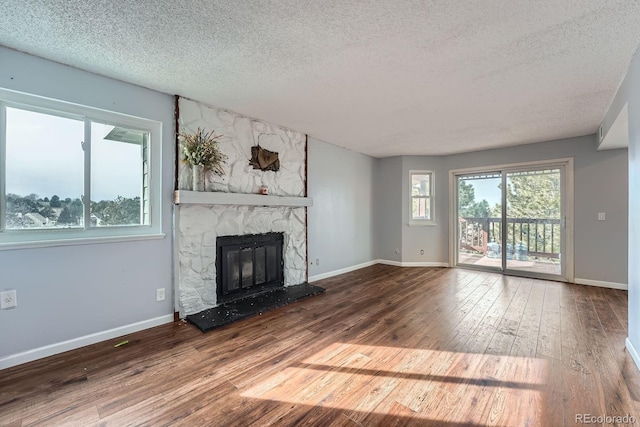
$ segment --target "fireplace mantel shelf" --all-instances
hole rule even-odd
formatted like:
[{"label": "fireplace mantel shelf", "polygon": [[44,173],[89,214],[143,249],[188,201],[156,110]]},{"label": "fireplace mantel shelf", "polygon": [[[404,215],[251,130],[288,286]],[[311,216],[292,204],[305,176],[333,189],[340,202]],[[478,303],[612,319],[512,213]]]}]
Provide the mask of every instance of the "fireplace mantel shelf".
[{"label": "fireplace mantel shelf", "polygon": [[231,193],[225,192],[201,192],[182,190],[174,191],[174,204],[188,204],[219,205],[269,206],[308,207],[313,206],[313,199],[308,197],[294,197],[254,194]]}]

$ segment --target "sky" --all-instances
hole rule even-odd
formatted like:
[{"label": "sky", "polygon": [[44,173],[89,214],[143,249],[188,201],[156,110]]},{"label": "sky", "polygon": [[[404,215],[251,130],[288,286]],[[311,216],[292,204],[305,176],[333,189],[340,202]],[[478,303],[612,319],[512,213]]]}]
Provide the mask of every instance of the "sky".
[{"label": "sky", "polygon": [[[465,179],[464,182],[472,185],[474,189],[475,199],[476,203],[486,199],[492,209],[497,204],[501,204],[501,190],[499,186],[501,182],[501,178],[483,178],[479,179]],[[560,174],[558,169],[553,169],[552,173]],[[510,183],[510,175],[507,173],[507,183]],[[535,171],[531,173],[536,173]]]},{"label": "sky", "polygon": [[[24,196],[34,193],[42,198],[57,195],[62,199],[69,198],[80,198],[83,193],[84,179],[84,154],[81,143],[84,139],[84,121],[60,117],[12,108],[7,108],[6,177],[6,193],[12,193]],[[141,177],[142,163],[139,145],[111,141],[102,139],[114,127],[93,123],[92,128],[91,199],[95,201],[104,200],[114,200],[118,195],[129,198],[141,195]]]},{"label": "sky", "polygon": [[471,184],[474,188],[476,202],[481,202],[484,198],[488,202],[490,207],[493,208],[497,204],[501,204],[501,191],[499,187],[501,180],[500,178],[489,178],[485,179],[472,179],[464,180],[466,184]]}]

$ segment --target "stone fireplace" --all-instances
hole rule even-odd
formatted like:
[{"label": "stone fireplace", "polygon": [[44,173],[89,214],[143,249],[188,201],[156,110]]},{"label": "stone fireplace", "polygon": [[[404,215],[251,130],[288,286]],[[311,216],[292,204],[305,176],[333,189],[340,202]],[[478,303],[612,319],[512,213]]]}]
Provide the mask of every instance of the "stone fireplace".
[{"label": "stone fireplace", "polygon": [[[229,157],[223,176],[209,175],[206,180],[205,192],[187,192],[191,179],[189,166],[180,162],[178,170],[178,188],[176,194],[175,219],[177,255],[176,270],[177,291],[176,296],[176,307],[182,317],[215,307],[248,291],[254,285],[245,287],[243,269],[248,274],[248,264],[239,264],[240,290],[232,288],[226,296],[218,290],[222,261],[219,244],[232,236],[251,241],[255,236],[279,234],[280,238],[281,268],[280,286],[291,286],[307,282],[306,209],[310,202],[305,196],[306,168],[306,138],[303,134],[185,99],[179,98],[179,123],[181,131],[193,132],[199,127],[222,135],[220,149]],[[280,168],[278,172],[254,170],[249,163],[251,147],[258,144],[266,149],[279,153]],[[263,272],[256,272],[257,261],[263,254],[262,250],[241,251],[250,247],[258,248],[260,243],[243,241],[236,255],[247,260],[251,251],[252,263],[252,280]],[[261,186],[268,186],[268,196],[258,194]],[[274,283],[262,283],[255,286],[270,286]],[[274,251],[265,247],[264,255]]]}]

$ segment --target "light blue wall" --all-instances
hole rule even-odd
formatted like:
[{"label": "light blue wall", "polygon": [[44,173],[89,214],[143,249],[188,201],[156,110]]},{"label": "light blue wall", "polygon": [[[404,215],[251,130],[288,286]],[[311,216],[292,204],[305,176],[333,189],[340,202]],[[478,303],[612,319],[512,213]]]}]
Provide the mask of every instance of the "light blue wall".
[{"label": "light blue wall", "polygon": [[[376,258],[402,262],[449,263],[449,170],[572,157],[574,161],[574,228],[575,278],[627,284],[627,149],[622,149],[597,152],[594,134],[589,136],[446,156],[414,156],[380,159],[376,175],[378,202],[375,206],[376,223]],[[434,172],[435,192],[435,226],[409,226],[409,174],[410,170],[430,170]],[[606,212],[607,221],[597,221],[597,212]],[[399,257],[392,252],[392,247],[402,247],[402,252]]]},{"label": "light blue wall", "polygon": [[[572,157],[574,162],[574,277],[578,279],[609,282],[626,285],[628,265],[627,259],[628,187],[627,149],[596,151],[595,134],[576,138],[444,156],[414,156],[394,157],[374,160],[375,172],[372,179],[361,179],[357,186],[359,192],[369,195],[370,189],[365,186],[373,184],[373,258],[395,262],[449,264],[449,170]],[[341,235],[350,235],[343,220],[344,199],[339,205],[335,203],[346,194],[356,197],[352,176],[347,176],[343,169],[361,170],[357,163],[347,156],[339,160],[334,170],[340,186],[333,177],[326,177],[321,173],[310,174],[309,181],[315,192],[335,193],[331,208],[323,208],[323,227],[338,223]],[[435,194],[435,226],[409,226],[409,170],[429,170],[434,172]],[[320,251],[329,254],[331,232],[317,229],[308,237],[315,254],[310,252],[310,259],[314,261]],[[330,269],[335,265],[345,268],[353,257],[340,254],[346,261],[325,266]],[[310,149],[309,162],[326,162],[326,155],[319,159],[314,159],[318,152]],[[597,221],[598,212],[606,212],[606,221]],[[358,263],[368,260],[370,252],[358,259]],[[329,272],[334,270],[313,268],[311,271]],[[347,246],[350,251],[357,249],[357,244]],[[369,228],[369,216],[364,223]],[[317,201],[317,206],[324,202]]]},{"label": "light blue wall", "polygon": [[374,257],[373,198],[374,178],[376,159],[311,138],[308,138],[308,196],[313,198],[315,204],[308,209],[309,276],[311,277],[372,261]]},{"label": "light blue wall", "polygon": [[[167,236],[161,240],[156,240],[0,251],[0,289],[17,289],[18,308],[0,311],[0,367],[19,353],[140,322],[148,321],[173,314],[172,281],[172,204],[174,150],[173,129],[173,97],[0,47],[0,87],[159,121],[163,123],[163,142],[152,148],[162,150],[162,205],[155,208],[162,210],[162,231]],[[166,288],[166,301],[156,302],[156,288]]]},{"label": "light blue wall", "polygon": [[636,364],[640,367],[640,358],[638,354],[640,350],[640,56],[637,52],[612,104],[603,121],[605,133],[614,121],[625,103],[628,103],[629,121],[628,176],[629,187],[628,222],[628,282],[629,286],[628,295],[629,308],[628,313],[628,339],[627,346],[634,356]]},{"label": "light blue wall", "polygon": [[[448,170],[453,169],[566,157],[575,157],[575,217],[576,278],[627,283],[627,160],[629,164],[629,268],[629,338],[640,348],[640,263],[636,262],[640,254],[640,172],[640,65],[636,57],[604,123],[611,123],[628,97],[630,120],[630,146],[628,159],[626,150],[595,152],[595,136],[440,157],[417,156],[376,159],[309,138],[308,193],[314,200],[314,207],[309,210],[309,243],[310,277],[380,259],[399,262],[448,262]],[[0,87],[161,121],[163,126],[162,161],[163,166],[162,229],[167,238],[159,240],[6,251],[0,251],[0,289],[17,288],[19,305],[17,309],[0,311],[0,336],[5,337],[0,346],[0,361],[18,353],[139,322],[143,322],[172,314],[172,195],[174,170],[173,97],[37,58],[0,47]],[[412,169],[433,170],[435,175],[436,227],[409,227],[408,173]],[[155,302],[155,288],[167,289],[167,300]],[[607,211],[607,222],[597,222],[596,213]]]},{"label": "light blue wall", "polygon": [[403,198],[402,157],[391,157],[378,160],[374,181],[374,202],[373,206],[375,234],[374,238],[375,244],[374,252],[377,259],[401,262],[403,249],[402,238],[402,226],[403,222],[402,211]]},{"label": "light blue wall", "polygon": [[[402,262],[448,263],[448,226],[449,222],[448,213],[449,194],[448,189],[448,172],[445,167],[444,157],[430,156],[403,156],[402,161],[402,249]],[[411,204],[409,191],[410,185],[410,170],[424,170],[433,172],[434,188],[434,215],[435,225],[420,226],[416,225],[409,225],[411,210]]]},{"label": "light blue wall", "polygon": [[[572,157],[574,161],[574,240],[575,278],[627,284],[627,149],[604,151],[597,151],[595,135],[581,137],[447,156],[445,161],[447,169],[457,169]],[[597,221],[597,212],[606,212],[606,221]]]}]

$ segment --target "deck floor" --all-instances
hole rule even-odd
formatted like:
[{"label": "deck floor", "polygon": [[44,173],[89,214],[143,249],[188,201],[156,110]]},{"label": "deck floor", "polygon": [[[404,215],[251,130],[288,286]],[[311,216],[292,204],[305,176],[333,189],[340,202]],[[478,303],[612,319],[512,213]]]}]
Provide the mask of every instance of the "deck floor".
[{"label": "deck floor", "polygon": [[[561,276],[561,267],[559,262],[555,261],[521,260],[513,260],[507,259],[507,268],[520,271]],[[459,263],[463,264],[501,268],[501,258],[492,258],[479,254],[474,254],[459,252]]]}]

